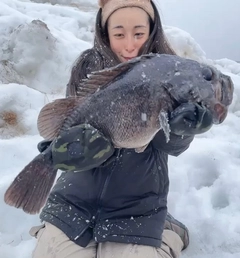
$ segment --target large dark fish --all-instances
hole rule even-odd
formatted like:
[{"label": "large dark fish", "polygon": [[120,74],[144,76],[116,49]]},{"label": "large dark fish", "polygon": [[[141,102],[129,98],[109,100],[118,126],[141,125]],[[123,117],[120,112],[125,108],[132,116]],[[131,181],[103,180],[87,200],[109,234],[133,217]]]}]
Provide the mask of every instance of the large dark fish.
[{"label": "large dark fish", "polygon": [[[79,92],[80,96],[75,98],[58,99],[46,105],[41,111],[38,118],[38,128],[41,136],[49,140],[54,140],[59,134],[72,127],[84,123],[88,123],[98,129],[106,136],[110,138],[116,148],[135,148],[137,152],[143,151],[159,130],[164,129],[167,138],[169,136],[168,119],[167,114],[176,109],[181,103],[197,103],[209,109],[213,116],[213,123],[218,124],[222,123],[227,114],[228,108],[232,101],[233,93],[233,85],[231,79],[212,67],[194,61],[171,55],[148,54],[112,68],[91,74],[84,84]],[[21,208],[28,213],[37,213],[45,203],[55,179],[57,171],[53,166],[51,156],[51,145],[47,150],[35,157],[18,175],[5,193],[5,202],[10,205]]]}]

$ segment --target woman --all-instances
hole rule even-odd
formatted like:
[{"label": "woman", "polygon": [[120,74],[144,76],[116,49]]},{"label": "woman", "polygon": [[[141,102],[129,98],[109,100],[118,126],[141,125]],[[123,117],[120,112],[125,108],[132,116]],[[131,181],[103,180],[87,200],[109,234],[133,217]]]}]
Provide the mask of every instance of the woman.
[{"label": "woman", "polygon": [[[88,125],[81,125],[68,132],[55,142],[53,146],[68,142],[68,155],[59,155],[53,151],[53,162],[57,165],[66,162],[75,166],[77,173],[72,172],[62,173],[51,193],[40,217],[44,222],[43,226],[33,228],[30,233],[37,238],[38,242],[33,254],[33,258],[51,257],[64,258],[112,258],[136,258],[179,257],[181,250],[187,247],[189,241],[186,227],[167,214],[167,195],[169,186],[167,161],[169,154],[176,156],[186,150],[193,139],[193,136],[174,135],[174,128],[183,125],[187,114],[180,114],[176,121],[171,122],[171,140],[167,143],[162,132],[158,133],[143,153],[137,153],[130,149],[114,149],[109,139],[105,138],[99,131],[93,130],[96,141],[92,142],[93,128]],[[94,47],[82,53],[72,71],[70,80],[67,87],[67,96],[82,96],[88,90],[79,85],[91,72],[110,67],[140,55],[152,52],[174,54],[166,41],[158,12],[153,2],[148,0],[110,0],[101,2],[101,7],[97,15]],[[43,151],[49,143],[44,142],[39,144],[39,150]],[[103,150],[107,150],[104,155],[97,155]],[[81,137],[82,141],[77,141],[73,139]],[[193,116],[195,109],[189,114]],[[79,153],[76,158],[73,153]]]}]

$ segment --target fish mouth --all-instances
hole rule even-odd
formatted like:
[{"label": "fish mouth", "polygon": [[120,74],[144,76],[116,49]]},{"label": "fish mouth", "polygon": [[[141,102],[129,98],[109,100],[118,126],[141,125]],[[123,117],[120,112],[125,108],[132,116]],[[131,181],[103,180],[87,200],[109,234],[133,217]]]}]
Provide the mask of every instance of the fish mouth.
[{"label": "fish mouth", "polygon": [[214,106],[213,123],[216,124],[221,124],[225,119],[227,115],[228,109],[228,108],[220,103],[216,103]]},{"label": "fish mouth", "polygon": [[233,83],[230,77],[226,75],[221,75],[220,84],[220,97],[219,101],[224,105],[228,106],[232,103],[233,95]]},{"label": "fish mouth", "polygon": [[232,102],[233,98],[233,92],[234,88],[233,83],[230,77],[231,76],[229,76],[222,74],[221,73],[219,80],[216,90],[216,92],[215,96],[217,101],[216,102],[214,106],[214,114],[215,112],[214,119],[214,123],[217,124],[221,124],[225,119],[227,115],[229,106]]}]

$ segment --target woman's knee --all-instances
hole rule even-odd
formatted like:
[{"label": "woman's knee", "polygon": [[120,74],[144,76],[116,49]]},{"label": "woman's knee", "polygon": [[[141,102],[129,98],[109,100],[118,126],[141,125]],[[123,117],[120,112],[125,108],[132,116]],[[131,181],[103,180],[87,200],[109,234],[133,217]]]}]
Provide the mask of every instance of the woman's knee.
[{"label": "woman's knee", "polygon": [[32,255],[32,258],[76,258],[96,258],[96,251],[97,245],[92,241],[88,246],[84,248],[78,245],[74,242],[69,239],[62,231],[53,225],[49,223],[45,223],[45,226],[39,229],[39,231],[31,229],[29,233],[37,238],[37,243]]},{"label": "woman's knee", "polygon": [[130,244],[122,243],[108,242],[104,242],[106,243],[101,243],[99,244],[97,252],[98,258],[113,258],[111,257],[118,258],[160,258],[158,255],[157,248],[150,246],[144,245]]}]

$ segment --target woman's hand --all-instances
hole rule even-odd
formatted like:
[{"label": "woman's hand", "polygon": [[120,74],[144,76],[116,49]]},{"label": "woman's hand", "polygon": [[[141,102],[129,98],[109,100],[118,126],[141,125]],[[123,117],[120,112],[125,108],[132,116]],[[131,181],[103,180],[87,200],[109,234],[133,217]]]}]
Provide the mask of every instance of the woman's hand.
[{"label": "woman's hand", "polygon": [[211,127],[213,123],[212,115],[210,111],[206,108],[196,103],[186,103],[182,104],[172,112],[171,112],[169,120],[170,130],[171,128],[171,133],[178,135],[194,135],[203,133],[209,130]]},{"label": "woman's hand", "polygon": [[49,147],[51,147],[52,151],[52,160],[55,168],[60,169],[64,171],[83,171],[91,169],[99,166],[112,156],[115,150],[111,142],[96,129],[88,124],[83,124],[70,128],[59,135],[55,140],[51,141],[43,141],[38,144],[38,148],[41,153]]}]

